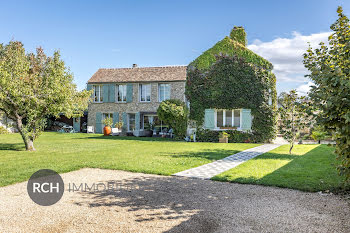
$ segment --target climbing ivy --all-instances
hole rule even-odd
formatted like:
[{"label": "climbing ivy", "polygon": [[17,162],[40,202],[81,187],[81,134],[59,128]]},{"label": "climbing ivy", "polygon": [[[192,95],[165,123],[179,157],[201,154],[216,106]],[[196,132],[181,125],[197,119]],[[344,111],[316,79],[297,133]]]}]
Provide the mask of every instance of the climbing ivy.
[{"label": "climbing ivy", "polygon": [[272,70],[273,67],[271,63],[253,52],[240,43],[235,41],[228,37],[226,37],[214,45],[213,47],[206,51],[195,60],[188,65],[189,69],[193,69],[196,68],[200,70],[206,70],[210,68],[212,64],[216,62],[216,55],[236,56],[244,58],[246,62],[254,64],[259,67],[261,67],[268,70]]},{"label": "climbing ivy", "polygon": [[231,39],[240,43],[241,45],[246,46],[247,44],[246,33],[243,27],[237,26],[236,26],[231,30],[230,37]]},{"label": "climbing ivy", "polygon": [[[216,61],[208,70],[203,72],[197,68],[192,69],[188,69],[186,87],[186,96],[190,103],[190,119],[195,120],[199,126],[203,124],[205,109],[215,108],[220,109],[235,109],[244,108],[251,109],[253,117],[252,127],[253,141],[261,142],[270,140],[275,137],[276,113],[277,106],[276,79],[273,73],[269,70],[263,69],[253,64],[249,63],[244,59],[236,56],[229,56],[221,55],[216,57]],[[268,104],[271,97],[272,104]]]}]

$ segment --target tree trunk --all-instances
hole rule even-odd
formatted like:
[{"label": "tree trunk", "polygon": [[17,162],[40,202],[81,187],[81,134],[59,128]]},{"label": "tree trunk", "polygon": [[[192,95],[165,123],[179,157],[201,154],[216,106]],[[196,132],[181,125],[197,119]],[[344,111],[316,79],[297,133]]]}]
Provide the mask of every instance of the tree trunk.
[{"label": "tree trunk", "polygon": [[292,150],[294,146],[294,143],[291,143],[290,146],[289,154],[291,154]]},{"label": "tree trunk", "polygon": [[24,141],[25,147],[27,151],[35,151],[33,140],[29,137],[25,133],[23,129],[22,120],[20,117],[17,117],[17,122],[16,120],[17,126],[17,128],[22,137],[23,141]]}]

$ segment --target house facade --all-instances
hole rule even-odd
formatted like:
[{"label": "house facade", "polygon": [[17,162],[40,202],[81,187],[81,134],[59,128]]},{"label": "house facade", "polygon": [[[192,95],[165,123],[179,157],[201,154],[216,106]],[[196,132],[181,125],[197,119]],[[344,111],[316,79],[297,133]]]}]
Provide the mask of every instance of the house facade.
[{"label": "house facade", "polygon": [[141,131],[152,124],[155,130],[159,132],[166,126],[157,118],[157,110],[161,102],[168,99],[178,99],[185,102],[186,66],[147,67],[138,67],[134,64],[132,68],[100,69],[88,80],[87,86],[87,90],[93,90],[92,103],[89,104],[88,111],[88,126],[93,126],[96,133],[102,133],[104,126],[102,122],[107,117],[113,118],[113,123],[122,122],[124,130],[128,132]]}]

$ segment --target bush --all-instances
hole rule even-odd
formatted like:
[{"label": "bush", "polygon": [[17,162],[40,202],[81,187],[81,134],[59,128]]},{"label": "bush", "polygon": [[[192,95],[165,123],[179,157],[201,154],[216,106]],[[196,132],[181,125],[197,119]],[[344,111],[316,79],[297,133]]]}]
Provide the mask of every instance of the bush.
[{"label": "bush", "polygon": [[9,134],[8,130],[3,126],[0,126],[0,134]]},{"label": "bush", "polygon": [[[253,142],[255,141],[253,135],[249,133],[235,130],[228,130],[224,132],[228,134],[229,142],[232,143],[236,143]],[[205,129],[197,129],[196,136],[196,140],[200,142],[218,142],[220,137],[221,131],[216,131]]]},{"label": "bush", "polygon": [[219,136],[220,132],[218,131],[214,131],[206,129],[198,129],[196,133],[196,140],[199,142],[218,142],[219,140]]},{"label": "bush", "polygon": [[253,136],[252,134],[245,132],[233,130],[229,130],[231,131],[228,131],[229,135],[229,142],[235,143],[250,142],[254,141]]},{"label": "bush", "polygon": [[160,104],[157,110],[157,114],[160,120],[164,121],[165,123],[169,125],[169,128],[171,128],[177,138],[183,138],[186,136],[187,126],[188,114],[188,110],[184,102],[181,101],[176,99],[169,99],[171,100],[166,100],[160,103]]}]

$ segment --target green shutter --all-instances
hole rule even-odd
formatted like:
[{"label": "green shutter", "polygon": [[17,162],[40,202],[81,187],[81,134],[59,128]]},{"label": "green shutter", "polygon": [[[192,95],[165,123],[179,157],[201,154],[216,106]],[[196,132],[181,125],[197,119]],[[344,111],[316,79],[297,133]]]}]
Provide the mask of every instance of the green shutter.
[{"label": "green shutter", "polygon": [[127,128],[127,114],[128,113],[124,112],[122,114],[123,128],[122,126],[123,130],[125,130],[126,132]]},{"label": "green shutter", "polygon": [[109,102],[109,97],[108,99],[109,95],[109,86],[108,84],[104,84],[103,87],[103,101],[104,103]]},{"label": "green shutter", "polygon": [[251,130],[252,122],[251,110],[249,109],[242,109],[242,124],[241,128],[245,131],[247,131]]},{"label": "green shutter", "polygon": [[[86,87],[87,91],[93,90],[92,89],[92,85],[91,84],[87,84],[87,89]],[[93,92],[91,95],[91,98],[93,98],[94,94]]]},{"label": "green shutter", "polygon": [[131,83],[127,84],[126,102],[128,103],[132,102],[133,96],[133,84],[129,84]]},{"label": "green shutter", "polygon": [[204,127],[208,129],[214,129],[215,127],[215,116],[214,118],[215,110],[213,109],[205,109],[205,116],[204,123]]},{"label": "green shutter", "polygon": [[113,84],[109,84],[109,102],[114,103],[115,101],[115,86],[117,85]]},{"label": "green shutter", "polygon": [[135,115],[135,128],[136,130],[140,130],[140,112],[137,112]]},{"label": "green shutter", "polygon": [[97,112],[96,115],[96,128],[95,133],[102,133],[102,114],[101,112]]},{"label": "green shutter", "polygon": [[114,128],[115,124],[119,122],[119,112],[114,112],[113,115],[113,126]]}]

